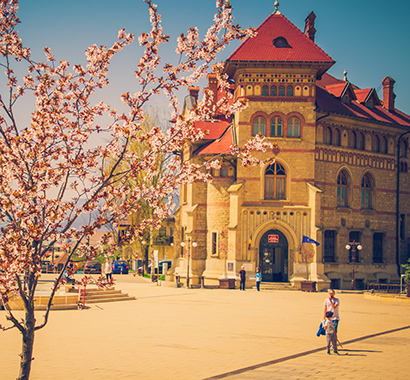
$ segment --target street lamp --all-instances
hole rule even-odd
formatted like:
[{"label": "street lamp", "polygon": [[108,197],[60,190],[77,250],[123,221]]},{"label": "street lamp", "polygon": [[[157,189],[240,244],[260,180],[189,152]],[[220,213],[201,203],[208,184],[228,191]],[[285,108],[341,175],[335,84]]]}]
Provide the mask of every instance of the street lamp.
[{"label": "street lamp", "polygon": [[354,242],[350,242],[345,246],[346,250],[350,250],[351,248],[352,257],[351,255],[352,271],[352,280],[351,282],[352,290],[355,290],[355,266],[357,249],[359,252],[363,248],[359,241],[358,242],[352,241]]},{"label": "street lamp", "polygon": [[[192,240],[188,239],[187,254],[187,287],[189,290],[190,286],[189,268],[190,266],[190,255],[191,241]],[[197,244],[196,242],[192,242],[192,247],[196,248]],[[181,247],[182,245],[184,243],[181,243]],[[185,242],[184,245],[185,247]]]}]

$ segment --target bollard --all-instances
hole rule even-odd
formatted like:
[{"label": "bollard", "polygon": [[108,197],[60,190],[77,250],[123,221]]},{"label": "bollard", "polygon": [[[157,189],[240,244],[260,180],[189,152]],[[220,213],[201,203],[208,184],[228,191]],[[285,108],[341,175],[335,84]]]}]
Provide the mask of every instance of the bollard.
[{"label": "bollard", "polygon": [[205,288],[204,283],[204,276],[201,276],[200,279],[201,285],[201,289],[204,289]]},{"label": "bollard", "polygon": [[180,285],[180,276],[178,275],[175,276],[176,287],[178,288]]}]

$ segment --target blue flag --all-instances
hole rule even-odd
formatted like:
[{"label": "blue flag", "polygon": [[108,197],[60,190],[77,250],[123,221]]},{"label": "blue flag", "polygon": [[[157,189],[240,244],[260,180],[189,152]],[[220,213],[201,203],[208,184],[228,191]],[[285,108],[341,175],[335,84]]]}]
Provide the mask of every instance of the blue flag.
[{"label": "blue flag", "polygon": [[320,245],[320,243],[304,235],[303,234],[303,238],[302,243],[312,243],[318,245],[316,246]]}]

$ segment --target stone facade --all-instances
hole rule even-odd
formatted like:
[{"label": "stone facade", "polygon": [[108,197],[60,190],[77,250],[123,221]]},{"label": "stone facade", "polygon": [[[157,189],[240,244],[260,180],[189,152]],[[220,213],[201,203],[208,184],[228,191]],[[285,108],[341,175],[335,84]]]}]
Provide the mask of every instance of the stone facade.
[{"label": "stone facade", "polygon": [[[182,278],[186,277],[188,260],[191,284],[199,284],[203,276],[206,285],[218,285],[219,279],[236,277],[242,265],[252,277],[257,267],[261,268],[264,282],[290,282],[297,287],[305,280],[316,281],[318,290],[329,287],[351,288],[353,277],[356,289],[370,282],[399,282],[400,265],[409,257],[407,243],[410,206],[408,194],[409,177],[407,171],[408,143],[404,135],[400,142],[402,148],[400,164],[397,158],[398,137],[410,130],[410,119],[406,114],[393,120],[388,113],[394,113],[393,79],[386,80],[383,103],[373,90],[361,90],[348,82],[329,77],[325,72],[334,62],[313,43],[314,17],[310,14],[308,20],[310,33],[291,34],[273,38],[274,43],[282,38],[294,45],[306,43],[305,51],[311,49],[313,54],[322,54],[323,59],[309,62],[295,59],[290,62],[235,59],[247,47],[246,42],[226,62],[226,71],[235,83],[234,99],[248,98],[249,106],[231,118],[233,140],[243,144],[258,132],[264,134],[268,140],[277,142],[280,151],[254,154],[259,157],[274,159],[273,163],[264,167],[244,167],[233,157],[224,155],[221,170],[213,170],[213,183],[195,183],[182,188],[180,206],[176,213],[175,259],[169,278],[177,274]],[[205,141],[184,152],[183,160],[200,161],[213,155],[201,153],[201,147],[210,145]],[[400,242],[399,259],[396,253],[397,173],[401,173],[399,218]],[[302,245],[304,235],[321,245],[312,245],[314,255],[309,261],[304,259]],[[270,16],[262,25],[271,22],[291,24],[279,13]],[[362,244],[363,249],[359,251],[346,250],[345,246],[351,241]],[[209,89],[216,88],[211,75]],[[265,29],[258,29],[261,39]],[[184,248],[179,245],[183,240],[186,244]],[[363,113],[355,111],[360,106]]]}]

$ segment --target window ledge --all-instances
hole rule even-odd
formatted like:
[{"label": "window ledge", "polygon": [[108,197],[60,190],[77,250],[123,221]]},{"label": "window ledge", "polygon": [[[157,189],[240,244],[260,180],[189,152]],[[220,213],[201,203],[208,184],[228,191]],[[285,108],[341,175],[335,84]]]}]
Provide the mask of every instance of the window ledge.
[{"label": "window ledge", "polygon": [[338,206],[336,209],[337,212],[349,214],[352,212],[351,208],[346,206],[347,207]]}]

